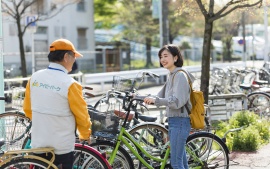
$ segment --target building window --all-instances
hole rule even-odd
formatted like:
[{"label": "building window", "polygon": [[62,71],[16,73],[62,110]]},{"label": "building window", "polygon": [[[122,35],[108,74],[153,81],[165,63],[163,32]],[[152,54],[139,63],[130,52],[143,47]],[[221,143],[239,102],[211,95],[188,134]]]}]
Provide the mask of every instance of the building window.
[{"label": "building window", "polygon": [[62,37],[65,38],[66,38],[66,27],[62,26]]},{"label": "building window", "polygon": [[37,26],[36,34],[42,34],[46,35],[47,34],[47,30],[48,28],[47,27],[39,26],[38,28]]},{"label": "building window", "polygon": [[78,39],[78,49],[87,49],[87,44],[88,46],[87,42],[86,33],[87,29],[85,28],[79,28],[77,29]]},{"label": "building window", "polygon": [[77,4],[77,11],[79,11],[84,12],[85,10],[85,2],[86,1],[82,0]]},{"label": "building window", "polygon": [[55,26],[54,29],[54,36],[56,37],[60,37],[60,27],[59,26]]},{"label": "building window", "polygon": [[[44,0],[36,0],[36,2],[31,5],[31,12],[34,14],[44,14],[46,10],[46,6],[45,5]],[[25,1],[26,3],[28,2],[26,1]]]},{"label": "building window", "polygon": [[9,35],[12,36],[17,36],[18,35],[17,26],[14,24],[9,24]]}]

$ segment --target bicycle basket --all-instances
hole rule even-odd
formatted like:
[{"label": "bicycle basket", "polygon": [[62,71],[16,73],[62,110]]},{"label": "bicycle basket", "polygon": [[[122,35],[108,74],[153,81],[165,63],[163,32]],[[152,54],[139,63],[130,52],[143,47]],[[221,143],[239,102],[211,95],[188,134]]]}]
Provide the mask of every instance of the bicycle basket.
[{"label": "bicycle basket", "polygon": [[112,87],[116,90],[122,92],[131,91],[134,86],[135,82],[135,79],[120,77],[122,76],[113,76],[113,82]]},{"label": "bicycle basket", "polygon": [[23,102],[25,94],[25,88],[21,87],[13,87],[12,90],[12,108],[16,109],[21,110],[23,106]]},{"label": "bicycle basket", "polygon": [[103,113],[98,111],[94,109],[88,109],[88,112],[90,116],[92,124],[92,134],[94,137],[112,139],[116,137],[116,136],[119,132],[119,123],[120,119],[112,113],[111,112]]}]

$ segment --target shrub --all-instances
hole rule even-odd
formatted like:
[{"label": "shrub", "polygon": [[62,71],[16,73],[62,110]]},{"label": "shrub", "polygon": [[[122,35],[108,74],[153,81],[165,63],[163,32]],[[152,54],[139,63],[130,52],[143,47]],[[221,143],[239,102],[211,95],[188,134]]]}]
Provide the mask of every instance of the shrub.
[{"label": "shrub", "polygon": [[239,111],[241,112],[237,112],[230,118],[229,123],[231,127],[235,128],[243,126],[248,126],[254,124],[258,121],[259,117],[259,116],[252,112],[246,111]]},{"label": "shrub", "polygon": [[259,133],[255,131],[257,130],[255,126],[250,126],[242,130],[237,134],[235,136],[233,140],[233,143],[232,150],[249,151],[256,151],[258,148],[260,144],[260,140],[261,138]]},{"label": "shrub", "polygon": [[260,145],[264,144],[268,142],[269,142],[270,136],[270,123],[266,119],[262,119],[257,115],[253,112],[245,111],[239,111],[241,112],[236,112],[230,119],[228,122],[222,122],[214,123],[213,127],[217,127],[217,129],[216,133],[219,137],[223,137],[226,131],[230,129],[238,128],[243,126],[247,126],[246,127],[239,131],[229,133],[226,137],[226,143],[229,149],[229,150],[238,151],[254,151],[258,149]]},{"label": "shrub", "polygon": [[268,142],[270,138],[270,134],[269,130],[270,126],[269,122],[265,119],[261,119],[263,120],[258,120],[255,126],[258,131],[258,132],[260,135],[262,141],[262,145],[263,144]]}]

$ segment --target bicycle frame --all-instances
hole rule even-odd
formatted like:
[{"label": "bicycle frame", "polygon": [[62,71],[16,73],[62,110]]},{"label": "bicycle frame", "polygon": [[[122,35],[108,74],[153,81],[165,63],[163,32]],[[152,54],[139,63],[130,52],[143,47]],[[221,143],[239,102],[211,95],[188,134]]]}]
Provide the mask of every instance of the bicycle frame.
[{"label": "bicycle frame", "polygon": [[170,153],[170,148],[168,145],[166,151],[165,156],[163,159],[155,157],[151,155],[139,145],[132,135],[131,135],[126,131],[124,127],[121,127],[120,132],[118,136],[116,145],[109,159],[109,163],[112,164],[115,158],[119,147],[121,143],[121,142],[125,144],[125,146],[127,146],[129,150],[131,150],[134,156],[136,156],[143,165],[150,169],[155,169],[145,161],[142,156],[140,156],[138,152],[130,145],[130,142],[136,146],[145,156],[157,162],[161,162],[162,164],[160,168],[163,169],[164,169]]},{"label": "bicycle frame", "polygon": [[[146,157],[154,162],[158,162],[162,165],[160,165],[160,169],[164,169],[166,167],[170,152],[170,144],[168,140],[166,143],[162,148],[165,152],[163,159],[156,157],[152,155],[139,144],[138,140],[135,140],[135,139],[125,128],[132,104],[133,101],[143,101],[140,99],[136,99],[136,98],[131,100],[128,106],[127,111],[128,109],[127,114],[125,119],[120,129],[120,131],[116,139],[117,140],[114,148],[111,154],[110,153],[109,164],[111,164],[112,165],[116,157],[118,149],[119,149],[121,143],[123,143],[132,153],[143,165],[150,169],[154,169],[154,167],[145,160],[138,152],[141,152]],[[186,146],[186,150],[187,152],[194,161],[198,162],[199,166],[195,166],[191,168],[193,169],[199,169],[204,166],[204,162],[194,153],[192,147]],[[135,144],[136,149],[131,146]]]}]

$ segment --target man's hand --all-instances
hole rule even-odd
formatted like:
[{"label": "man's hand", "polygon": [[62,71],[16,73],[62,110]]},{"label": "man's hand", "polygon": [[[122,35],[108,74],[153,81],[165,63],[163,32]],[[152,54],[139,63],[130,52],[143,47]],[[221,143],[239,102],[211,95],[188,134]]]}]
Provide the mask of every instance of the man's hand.
[{"label": "man's hand", "polygon": [[91,143],[91,137],[87,138],[89,139],[79,139],[80,142],[86,141],[88,144],[89,146]]}]

